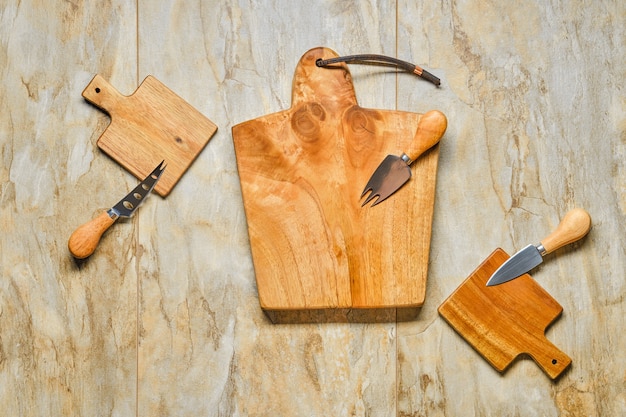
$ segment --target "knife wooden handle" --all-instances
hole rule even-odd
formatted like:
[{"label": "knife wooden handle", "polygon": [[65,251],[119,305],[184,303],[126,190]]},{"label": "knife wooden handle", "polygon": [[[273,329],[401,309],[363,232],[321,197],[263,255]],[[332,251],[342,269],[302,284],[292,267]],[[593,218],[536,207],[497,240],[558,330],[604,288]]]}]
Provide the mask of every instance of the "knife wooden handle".
[{"label": "knife wooden handle", "polygon": [[564,246],[580,239],[588,233],[591,227],[591,217],[584,209],[577,208],[568,212],[553,232],[541,241],[542,244],[545,250],[545,254],[550,253]]},{"label": "knife wooden handle", "polygon": [[83,259],[91,255],[95,250],[103,234],[115,221],[115,220],[110,217],[107,212],[104,212],[93,219],[77,228],[70,237],[68,243],[68,247],[72,255],[78,259]]},{"label": "knife wooden handle", "polygon": [[447,118],[442,112],[435,110],[431,110],[421,116],[417,128],[415,135],[408,148],[405,153],[412,162],[429,149],[439,142],[447,127]]}]

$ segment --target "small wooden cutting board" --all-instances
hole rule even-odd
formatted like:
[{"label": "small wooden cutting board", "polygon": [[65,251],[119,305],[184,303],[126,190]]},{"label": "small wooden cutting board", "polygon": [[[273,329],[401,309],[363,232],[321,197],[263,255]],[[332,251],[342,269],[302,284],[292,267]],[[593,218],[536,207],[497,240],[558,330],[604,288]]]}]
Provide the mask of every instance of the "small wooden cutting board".
[{"label": "small wooden cutting board", "polygon": [[422,306],[425,294],[439,147],[433,147],[411,165],[412,178],[394,195],[375,207],[362,207],[361,193],[373,172],[388,154],[401,155],[415,135],[421,115],[416,113],[362,108],[358,105],[350,72],[344,63],[332,68],[317,68],[316,59],[339,56],[333,51],[322,47],[310,50],[301,57],[294,74],[291,108],[236,125],[232,130],[260,302],[264,310],[297,310],[351,308],[365,309]]},{"label": "small wooden cutting board", "polygon": [[131,96],[123,96],[100,75],[96,75],[82,93],[84,98],[110,115],[112,121],[97,141],[97,146],[140,180],[142,180],[164,159],[167,167],[155,189],[160,196],[167,196],[208,142],[217,130],[217,126],[193,107],[152,76],[147,77]]},{"label": "small wooden cutting board", "polygon": [[555,379],[571,364],[571,359],[545,338],[545,329],[561,315],[562,307],[527,274],[503,284],[487,287],[486,282],[496,269],[510,257],[501,249],[497,249],[478,267],[438,309],[441,316],[480,354],[499,372],[503,372],[519,355],[528,354],[550,378]]}]

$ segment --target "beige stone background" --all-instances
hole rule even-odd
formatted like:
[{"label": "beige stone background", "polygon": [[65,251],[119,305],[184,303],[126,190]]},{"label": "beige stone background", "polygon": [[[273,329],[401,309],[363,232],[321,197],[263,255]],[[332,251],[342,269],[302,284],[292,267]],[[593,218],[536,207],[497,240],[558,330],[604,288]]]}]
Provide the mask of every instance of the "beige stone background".
[{"label": "beige stone background", "polygon": [[[0,262],[0,410],[8,416],[626,416],[625,250],[626,222],[626,59],[626,4],[622,1],[324,1],[122,1],[94,2],[4,0],[0,2]],[[290,107],[292,73],[301,55],[315,46],[327,46],[342,55],[378,52],[420,64],[443,79],[439,89],[410,75],[374,67],[350,66],[360,104],[365,107],[423,112],[436,108],[448,115],[449,125],[441,146],[426,302],[415,320],[405,321],[272,324],[259,307],[230,128],[235,124]],[[437,306],[498,246],[511,253],[544,237],[570,208],[586,207],[594,221],[588,238],[550,257],[532,276],[565,308],[562,316],[547,332],[548,338],[572,358],[572,367],[554,383],[528,358],[519,359],[503,375],[495,371],[437,315]],[[131,220],[115,224],[88,262],[74,263],[66,248],[71,230],[120,199],[137,181],[96,147],[96,141],[111,119],[82,99],[81,92],[97,72],[124,94],[130,94],[151,73],[217,124],[219,131],[166,200],[153,194]]]}]

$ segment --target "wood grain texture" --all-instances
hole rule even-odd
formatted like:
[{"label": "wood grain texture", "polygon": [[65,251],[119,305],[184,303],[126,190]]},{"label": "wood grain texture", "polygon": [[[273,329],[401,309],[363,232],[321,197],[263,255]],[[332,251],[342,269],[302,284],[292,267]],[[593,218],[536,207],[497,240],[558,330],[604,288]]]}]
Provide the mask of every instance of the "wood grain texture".
[{"label": "wood grain texture", "polygon": [[[395,324],[391,320],[356,323],[351,312],[344,321],[298,321],[297,325],[272,325],[260,307],[233,143],[231,127],[244,121],[289,108],[294,68],[304,52],[317,44],[340,45],[347,50],[374,50],[393,55],[393,27],[396,11],[391,2],[273,2],[237,4],[227,1],[204,3],[191,7],[187,2],[141,2],[139,63],[140,74],[152,74],[189,101],[221,127],[165,203],[156,205],[155,219],[140,213],[138,241],[145,249],[140,260],[142,275],[139,291],[138,415],[261,415],[284,416],[393,414],[395,409]],[[357,67],[351,70],[361,106],[393,109],[395,101],[395,74],[387,70]],[[298,22],[297,41],[285,42],[285,34]]]},{"label": "wood grain texture", "polygon": [[[0,406],[6,416],[464,416],[626,416],[624,380],[626,373],[626,241],[626,109],[623,103],[626,3],[616,1],[526,2],[304,1],[139,1],[85,2],[5,0],[0,10]],[[323,321],[309,311],[289,324],[272,324],[260,307],[231,131],[235,124],[289,108],[294,68],[304,51],[321,44],[343,53],[379,53],[414,62],[442,79],[441,87],[389,68],[349,65],[360,107],[424,113],[434,108],[446,113],[449,124],[439,152],[426,297],[415,318],[402,321],[399,311],[364,321],[360,311],[350,310]],[[557,227],[562,216],[572,207],[585,207],[593,217],[594,227],[582,240],[549,255],[532,276],[564,309],[545,335],[571,357],[572,365],[554,382],[531,360],[516,360],[504,375],[487,363],[439,316],[437,308],[496,246],[512,253]],[[150,73],[221,127],[166,199],[149,199],[131,220],[117,222],[88,261],[74,263],[67,249],[67,238],[79,222],[107,208],[138,181],[99,149],[96,142],[111,120],[80,96],[95,74],[100,74],[124,94],[133,92]]]},{"label": "wood grain texture", "polygon": [[[293,80],[292,104],[290,109],[233,126],[233,135],[261,306],[267,310],[343,308],[377,308],[422,306],[425,296],[438,152],[436,147],[415,162],[413,178],[390,199],[375,207],[362,207],[361,191],[380,162],[389,154],[399,154],[411,144],[421,116],[407,112],[365,109],[358,105],[350,73],[345,64],[330,69],[316,67],[315,60],[336,57],[337,53],[327,48],[320,47],[307,51],[298,63]],[[444,133],[438,128],[438,138]]]},{"label": "wood grain texture", "polygon": [[83,97],[106,112],[111,116],[111,123],[103,132],[97,142],[97,146],[142,181],[150,173],[155,165],[164,160],[167,168],[154,190],[163,197],[168,195],[217,130],[217,126],[205,116],[153,76],[147,76],[135,91],[130,96],[123,96],[100,75],[96,75],[82,93]]},{"label": "wood grain texture", "polygon": [[499,286],[486,287],[489,278],[509,257],[503,250],[497,249],[439,306],[438,310],[441,316],[475,349],[496,369],[501,372],[505,371],[518,356],[526,354],[533,358],[546,374],[554,380],[571,364],[571,359],[545,338],[544,331],[562,314],[562,307],[527,274]]}]

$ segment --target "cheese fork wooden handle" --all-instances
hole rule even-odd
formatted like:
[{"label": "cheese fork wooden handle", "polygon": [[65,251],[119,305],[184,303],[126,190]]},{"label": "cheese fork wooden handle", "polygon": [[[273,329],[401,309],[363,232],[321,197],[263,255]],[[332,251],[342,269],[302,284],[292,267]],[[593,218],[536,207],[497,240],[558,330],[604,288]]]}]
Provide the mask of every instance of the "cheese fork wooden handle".
[{"label": "cheese fork wooden handle", "polygon": [[91,255],[95,250],[104,232],[117,220],[113,218],[105,211],[93,219],[77,228],[69,238],[68,245],[69,250],[74,257],[78,259],[84,259]]},{"label": "cheese fork wooden handle", "polygon": [[437,144],[447,129],[447,118],[443,113],[437,110],[431,110],[421,116],[414,138],[409,145],[409,146],[405,153],[411,161],[414,161],[421,155],[436,144]]},{"label": "cheese fork wooden handle", "polygon": [[591,227],[591,216],[583,209],[577,208],[568,212],[553,232],[541,241],[544,250],[541,255],[550,253],[564,246],[580,239],[588,233]]}]

